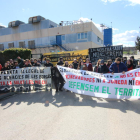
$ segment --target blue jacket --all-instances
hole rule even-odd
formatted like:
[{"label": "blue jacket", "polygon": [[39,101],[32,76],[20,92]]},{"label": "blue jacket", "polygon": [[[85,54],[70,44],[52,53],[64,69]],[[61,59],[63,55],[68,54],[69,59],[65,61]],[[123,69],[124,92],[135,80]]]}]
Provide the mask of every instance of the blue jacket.
[{"label": "blue jacket", "polygon": [[109,68],[109,70],[112,74],[112,72],[115,73],[120,73],[124,71],[126,72],[127,70],[127,68],[124,63],[121,62],[118,66],[117,63],[113,63]]}]

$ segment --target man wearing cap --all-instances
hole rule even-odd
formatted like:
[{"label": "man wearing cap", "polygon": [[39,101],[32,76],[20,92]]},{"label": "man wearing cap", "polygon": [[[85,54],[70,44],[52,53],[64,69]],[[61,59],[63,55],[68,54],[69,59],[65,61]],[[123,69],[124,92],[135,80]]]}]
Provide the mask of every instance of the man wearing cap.
[{"label": "man wearing cap", "polygon": [[48,58],[46,58],[46,63],[43,65],[46,67],[51,67],[52,68],[54,66],[52,65],[54,64],[50,63],[50,59]]}]

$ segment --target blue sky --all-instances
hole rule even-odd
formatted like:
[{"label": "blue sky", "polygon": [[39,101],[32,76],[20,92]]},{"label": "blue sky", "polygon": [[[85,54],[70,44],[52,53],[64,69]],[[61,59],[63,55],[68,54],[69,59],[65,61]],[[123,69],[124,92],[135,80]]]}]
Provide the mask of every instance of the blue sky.
[{"label": "blue sky", "polygon": [[140,10],[140,0],[89,0],[85,1],[77,0],[69,0],[71,1],[63,0],[26,0],[22,1],[18,0],[10,0],[6,1],[4,0],[0,0],[0,25],[3,25],[8,26],[8,23],[15,20],[20,20],[26,23],[28,22],[28,18],[33,16],[40,15],[57,23],[61,21],[70,21],[77,20],[81,19],[85,21],[91,19],[91,18],[98,28],[100,29],[99,24],[103,23],[108,26],[111,26],[111,21],[114,30],[113,31],[113,44],[115,45],[122,44],[125,46],[134,46],[135,44],[135,40],[138,35],[140,36],[140,32],[139,34],[140,28],[140,20],[139,16]]}]

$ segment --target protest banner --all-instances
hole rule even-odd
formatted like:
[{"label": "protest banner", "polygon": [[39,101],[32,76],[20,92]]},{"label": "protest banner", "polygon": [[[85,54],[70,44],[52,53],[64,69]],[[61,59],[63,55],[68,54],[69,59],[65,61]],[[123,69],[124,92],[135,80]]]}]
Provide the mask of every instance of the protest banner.
[{"label": "protest banner", "polygon": [[0,71],[0,91],[10,91],[8,90],[15,91],[26,91],[37,90],[46,89],[47,87],[51,87],[51,70],[50,68],[40,67],[27,67],[29,68],[13,69],[5,71]]},{"label": "protest banner", "polygon": [[107,47],[93,48],[89,48],[89,56],[91,61],[93,62],[97,61],[96,62],[100,59],[109,60],[107,59],[112,59],[114,62],[115,58],[119,57],[122,58],[123,56],[123,46],[121,45],[117,45],[119,46],[111,46]]},{"label": "protest banner", "polygon": [[105,98],[122,99],[130,99],[128,98],[135,99],[139,99],[140,97],[140,69],[136,69],[125,73],[126,74],[118,73],[117,73],[113,75],[108,73],[109,74],[102,74],[104,75],[97,73],[88,71],[71,69],[69,68],[58,66],[57,66],[66,83],[65,82],[64,88],[70,91],[72,91],[79,94],[89,95],[92,96]]}]

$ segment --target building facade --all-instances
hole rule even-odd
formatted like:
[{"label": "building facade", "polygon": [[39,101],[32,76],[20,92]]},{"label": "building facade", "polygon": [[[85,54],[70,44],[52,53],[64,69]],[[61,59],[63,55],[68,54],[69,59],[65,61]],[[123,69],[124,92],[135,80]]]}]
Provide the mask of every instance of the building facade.
[{"label": "building facade", "polygon": [[26,24],[20,21],[16,21],[8,23],[8,28],[0,28],[0,50],[2,50],[10,48],[27,48],[32,49],[32,53],[34,54],[52,52],[66,51],[75,50],[82,50],[86,49],[91,48],[103,47],[103,36],[102,34],[94,24],[93,22],[77,23],[78,24],[66,25],[59,24],[59,25],[52,21],[44,18],[40,16],[35,16],[37,17],[33,17],[29,18],[29,20],[28,24]]}]

